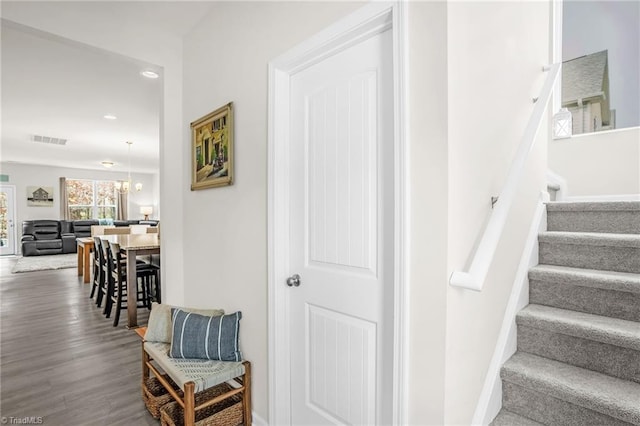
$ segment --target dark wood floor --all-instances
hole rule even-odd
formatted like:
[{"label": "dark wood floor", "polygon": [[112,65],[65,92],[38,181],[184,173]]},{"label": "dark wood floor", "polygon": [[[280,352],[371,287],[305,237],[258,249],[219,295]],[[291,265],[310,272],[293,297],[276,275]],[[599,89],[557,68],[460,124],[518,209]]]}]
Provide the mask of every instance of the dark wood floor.
[{"label": "dark wood floor", "polygon": [[[0,258],[0,412],[1,416],[18,418],[40,416],[46,425],[158,425],[157,421],[148,414],[141,399],[141,351],[139,337],[132,331],[126,329],[126,311],[121,317],[120,324],[116,329],[88,297],[90,286],[81,283],[75,269],[14,274],[10,272],[16,258]],[[146,324],[148,313],[139,309],[140,324]]]}]

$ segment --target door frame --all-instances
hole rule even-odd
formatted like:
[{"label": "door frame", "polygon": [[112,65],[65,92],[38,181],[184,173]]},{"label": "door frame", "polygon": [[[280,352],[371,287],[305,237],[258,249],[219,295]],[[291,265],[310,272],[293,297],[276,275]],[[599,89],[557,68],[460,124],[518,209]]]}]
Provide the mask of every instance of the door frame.
[{"label": "door frame", "polygon": [[393,424],[406,424],[408,373],[408,336],[409,250],[408,189],[409,183],[407,81],[407,6],[402,2],[372,2],[328,27],[282,55],[269,62],[268,147],[268,352],[269,425],[291,425],[290,385],[289,299],[290,291],[284,282],[289,273],[289,167],[290,163],[289,152],[289,94],[291,76],[308,67],[365,39],[390,29],[392,33],[393,64],[394,158],[394,308],[393,399]]},{"label": "door frame", "polygon": [[17,232],[16,225],[17,220],[16,215],[17,215],[16,196],[16,186],[9,184],[0,184],[0,188],[7,188],[11,189],[11,204],[13,211],[13,226],[10,232],[12,236],[12,245],[13,245],[12,249],[13,253],[4,256],[9,256],[13,255],[14,256],[18,254]]}]

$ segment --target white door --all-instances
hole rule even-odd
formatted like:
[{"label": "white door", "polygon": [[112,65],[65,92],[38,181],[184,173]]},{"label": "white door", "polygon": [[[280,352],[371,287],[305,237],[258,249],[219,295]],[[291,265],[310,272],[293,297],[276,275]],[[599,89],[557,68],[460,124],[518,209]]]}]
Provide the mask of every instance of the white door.
[{"label": "white door", "polygon": [[290,279],[291,405],[291,424],[297,425],[356,424],[391,423],[393,347],[393,226],[394,196],[392,35],[388,29],[319,62],[292,76],[290,105],[291,121],[290,275],[300,275],[299,282]]},{"label": "white door", "polygon": [[0,185],[0,255],[11,255],[15,254],[15,209],[14,186]]}]

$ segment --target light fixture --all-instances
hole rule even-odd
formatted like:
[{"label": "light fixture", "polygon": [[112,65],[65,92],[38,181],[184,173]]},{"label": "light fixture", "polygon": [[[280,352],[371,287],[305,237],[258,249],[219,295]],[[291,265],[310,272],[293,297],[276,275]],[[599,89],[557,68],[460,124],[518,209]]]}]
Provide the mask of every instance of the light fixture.
[{"label": "light fixture", "polygon": [[554,139],[569,138],[572,136],[572,113],[565,108],[561,108],[560,111],[553,116],[553,135]]},{"label": "light fixture", "polygon": [[143,76],[150,79],[155,79],[159,78],[159,74],[154,71],[150,70],[144,70],[139,73]]},{"label": "light fixture", "polygon": [[102,161],[101,163],[105,168],[109,168],[113,167],[115,163],[110,161]]},{"label": "light fixture", "polygon": [[[124,193],[129,192],[132,187],[131,174],[131,157],[130,153],[133,142],[129,141],[126,141],[128,148],[128,173],[126,181],[119,181],[115,182],[115,187],[119,192]],[[136,183],[134,187],[137,192],[142,191],[142,183]]]},{"label": "light fixture", "polygon": [[152,206],[141,206],[140,209],[140,214],[144,215],[144,221],[149,220],[149,216],[153,213],[153,209]]},{"label": "light fixture", "polygon": [[115,120],[118,118],[115,115],[111,114],[107,114],[102,117],[108,120]]}]

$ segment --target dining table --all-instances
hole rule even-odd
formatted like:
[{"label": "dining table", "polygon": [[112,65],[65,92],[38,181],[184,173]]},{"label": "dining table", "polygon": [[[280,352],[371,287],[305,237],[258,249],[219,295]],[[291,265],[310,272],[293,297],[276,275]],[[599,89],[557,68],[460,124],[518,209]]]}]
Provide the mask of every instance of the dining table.
[{"label": "dining table", "polygon": [[86,237],[82,238],[76,238],[77,246],[77,266],[78,276],[83,276],[83,281],[85,284],[90,282],[90,253],[93,249],[94,245],[94,240],[90,237]]},{"label": "dining table", "polygon": [[[136,258],[139,256],[155,254],[160,254],[160,237],[157,233],[150,234],[139,234],[107,235],[99,237],[112,243],[116,243],[120,246],[120,250],[126,254],[126,265],[127,283],[137,283],[136,262]],[[137,291],[127,291],[127,314],[128,319],[127,328],[137,328]]]}]

